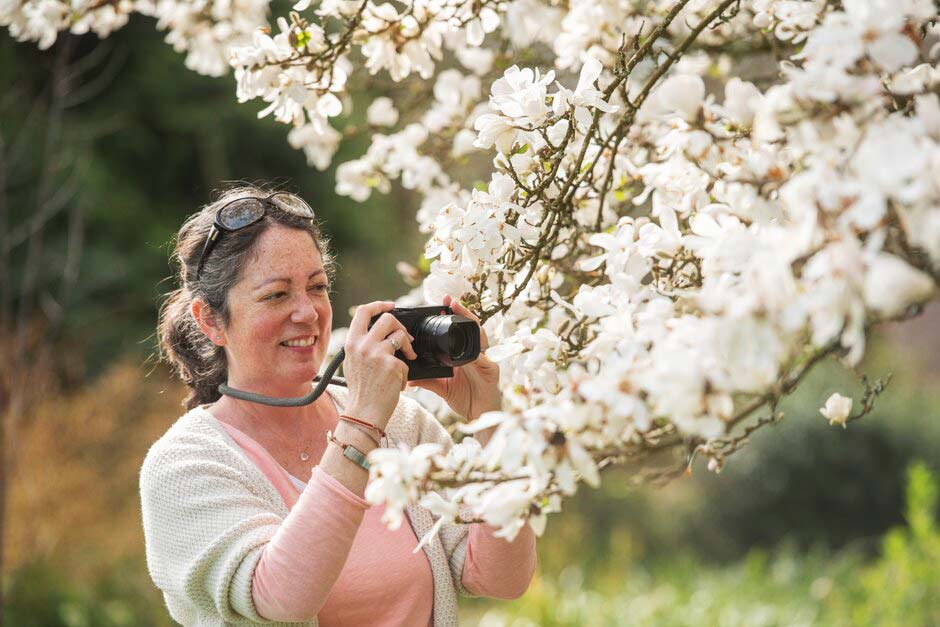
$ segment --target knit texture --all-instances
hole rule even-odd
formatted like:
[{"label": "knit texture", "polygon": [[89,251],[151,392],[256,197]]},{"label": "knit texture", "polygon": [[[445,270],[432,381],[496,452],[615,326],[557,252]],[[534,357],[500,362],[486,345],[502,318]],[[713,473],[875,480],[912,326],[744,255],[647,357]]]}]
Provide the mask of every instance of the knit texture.
[{"label": "knit texture", "polygon": [[[264,549],[289,511],[277,490],[225,430],[204,407],[197,407],[183,415],[150,449],[141,468],[140,489],[148,571],[156,586],[161,590],[172,618],[183,625],[209,626],[259,624],[286,625],[265,619],[257,613],[251,596],[252,575]],[[431,566],[434,589],[433,619],[435,627],[458,625],[457,594],[473,596],[461,583],[466,554],[469,524],[444,524],[436,536],[423,547]],[[388,446],[395,447],[401,442],[411,448],[425,442],[438,442],[447,451],[454,443],[442,425],[413,399],[402,397],[386,428]],[[417,506],[406,508],[407,518],[419,540],[431,529],[436,520],[427,509]],[[332,385],[327,389],[340,406],[346,406],[347,389]],[[290,624],[316,627],[317,620]]]}]

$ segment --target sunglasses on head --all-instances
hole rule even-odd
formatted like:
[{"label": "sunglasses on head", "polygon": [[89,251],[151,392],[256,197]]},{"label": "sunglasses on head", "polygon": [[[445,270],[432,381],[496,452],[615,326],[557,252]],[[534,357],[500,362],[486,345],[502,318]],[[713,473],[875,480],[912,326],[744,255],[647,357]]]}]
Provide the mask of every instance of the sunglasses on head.
[{"label": "sunglasses on head", "polygon": [[197,281],[208,256],[224,231],[236,231],[256,223],[264,217],[271,206],[283,212],[305,218],[314,219],[315,215],[314,211],[304,200],[293,194],[285,192],[277,192],[265,198],[253,197],[248,197],[232,200],[221,207],[217,212],[203,249],[196,272]]}]

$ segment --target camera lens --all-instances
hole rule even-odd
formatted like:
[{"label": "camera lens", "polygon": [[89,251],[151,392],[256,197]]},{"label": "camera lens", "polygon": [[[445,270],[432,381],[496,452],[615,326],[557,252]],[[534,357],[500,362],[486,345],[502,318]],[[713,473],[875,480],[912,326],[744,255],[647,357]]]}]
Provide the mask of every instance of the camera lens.
[{"label": "camera lens", "polygon": [[473,321],[458,315],[440,315],[427,317],[417,326],[415,335],[419,353],[430,353],[436,361],[445,366],[459,366],[473,361],[479,356],[480,350],[479,338],[480,334],[478,325]]},{"label": "camera lens", "polygon": [[454,333],[450,333],[449,336],[450,343],[449,354],[452,356],[458,356],[465,353],[467,349],[467,339],[464,334]]}]

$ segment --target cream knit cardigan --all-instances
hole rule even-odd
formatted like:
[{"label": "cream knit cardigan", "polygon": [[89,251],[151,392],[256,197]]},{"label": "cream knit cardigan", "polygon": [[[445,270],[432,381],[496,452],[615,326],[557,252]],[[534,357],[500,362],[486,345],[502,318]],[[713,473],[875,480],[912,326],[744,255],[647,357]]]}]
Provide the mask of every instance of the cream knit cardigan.
[{"label": "cream knit cardigan", "polygon": [[[141,467],[140,482],[142,513],[148,570],[156,586],[162,591],[171,617],[183,625],[211,626],[261,624],[279,624],[259,616],[252,600],[252,575],[264,549],[289,511],[276,489],[209,412],[200,406],[184,414],[150,449]],[[424,546],[433,574],[433,623],[436,627],[458,625],[457,594],[472,596],[461,584],[469,528],[468,524],[444,524],[435,538]],[[442,425],[413,399],[402,397],[386,428],[389,447],[403,443],[411,447],[423,442],[438,442],[448,450],[454,442]],[[408,519],[419,540],[436,521],[427,509],[417,506],[407,508]],[[340,407],[346,406],[347,389],[332,385],[327,389]],[[316,627],[316,618],[304,623],[289,623]]]}]

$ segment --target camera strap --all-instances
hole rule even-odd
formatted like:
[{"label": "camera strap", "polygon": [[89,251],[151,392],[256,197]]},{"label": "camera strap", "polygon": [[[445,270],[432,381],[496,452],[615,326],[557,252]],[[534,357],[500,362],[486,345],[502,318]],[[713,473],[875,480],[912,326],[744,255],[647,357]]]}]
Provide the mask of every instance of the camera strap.
[{"label": "camera strap", "polygon": [[342,347],[328,365],[322,376],[318,376],[313,380],[318,382],[312,391],[306,396],[294,398],[278,398],[232,388],[224,383],[219,385],[218,390],[220,394],[229,396],[237,399],[275,407],[297,407],[307,405],[317,400],[331,383],[345,387],[347,382],[341,378],[333,378],[333,375],[339,367],[345,357],[345,351]]}]

